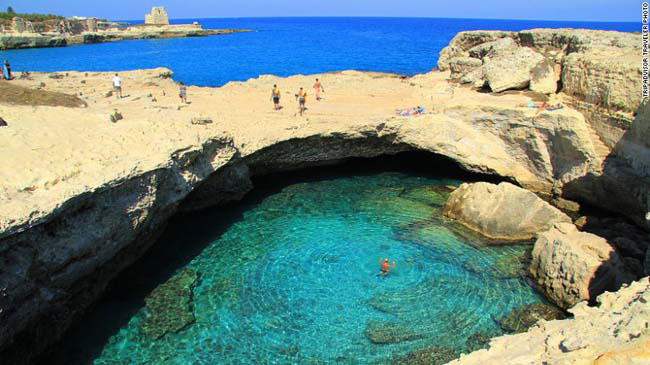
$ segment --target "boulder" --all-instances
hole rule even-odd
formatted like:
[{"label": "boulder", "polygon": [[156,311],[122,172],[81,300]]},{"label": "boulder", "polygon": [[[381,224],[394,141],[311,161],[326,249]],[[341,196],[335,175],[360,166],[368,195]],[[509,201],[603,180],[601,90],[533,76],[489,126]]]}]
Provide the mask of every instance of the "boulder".
[{"label": "boulder", "polygon": [[484,70],[481,66],[468,72],[461,77],[459,81],[463,84],[471,84],[473,88],[481,89],[485,84],[485,77]]},{"label": "boulder", "polygon": [[510,37],[504,37],[496,40],[480,44],[471,48],[468,52],[470,56],[476,58],[481,59],[490,53],[495,50],[505,49],[509,49],[514,48],[518,46],[514,39]]},{"label": "boulder", "polygon": [[482,62],[480,59],[468,57],[457,57],[450,60],[449,64],[451,72],[450,78],[454,79],[458,79],[462,77],[468,73],[482,66]]},{"label": "boulder", "polygon": [[463,184],[450,195],[449,199],[443,208],[443,215],[455,219],[460,223],[492,239],[515,240],[526,240],[535,237],[538,232],[546,231],[558,222],[572,222],[569,217],[537,196],[533,193],[506,182],[502,182],[498,185],[484,182],[470,184]]},{"label": "boulder", "polygon": [[530,272],[535,281],[550,299],[563,308],[568,308],[581,301],[587,300],[592,301],[600,294],[604,292],[617,290],[623,283],[631,281],[634,277],[626,272],[624,262],[617,252],[604,238],[588,233],[578,231],[574,225],[565,223],[558,223],[552,229],[539,235],[533,249]]},{"label": "boulder", "polygon": [[467,31],[458,33],[450,42],[448,46],[444,48],[440,53],[438,63],[439,70],[444,71],[449,70],[449,62],[452,58],[459,57],[469,57],[469,53],[467,51],[478,45],[498,40],[499,38],[512,37],[517,34],[513,32],[491,31]]},{"label": "boulder", "polygon": [[494,50],[484,58],[484,66],[486,78],[492,91],[499,92],[510,89],[524,89],[528,87],[530,83],[532,70],[535,66],[544,60],[543,56],[530,48],[522,47],[511,49],[502,49]]},{"label": "boulder", "polygon": [[559,78],[557,78],[555,71],[555,64],[551,61],[547,59],[544,59],[531,70],[530,90],[533,91],[545,94],[552,94],[557,91]]}]

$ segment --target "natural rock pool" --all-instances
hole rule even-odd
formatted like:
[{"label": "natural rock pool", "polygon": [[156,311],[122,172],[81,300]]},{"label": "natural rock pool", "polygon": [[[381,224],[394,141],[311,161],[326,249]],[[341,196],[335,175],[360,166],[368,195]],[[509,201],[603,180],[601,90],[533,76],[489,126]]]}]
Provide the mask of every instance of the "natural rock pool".
[{"label": "natural rock pool", "polygon": [[[160,284],[126,318],[122,314],[121,324],[93,355],[95,364],[343,364],[442,363],[483,346],[488,338],[504,333],[497,320],[524,305],[544,301],[526,282],[524,261],[530,246],[518,245],[494,246],[458,235],[442,220],[440,207],[446,200],[450,185],[459,185],[459,181],[426,177],[397,172],[322,179],[282,186],[233,213],[226,226],[209,216],[223,216],[222,208],[216,208],[200,217],[200,233],[193,228],[194,224],[172,224],[174,233],[162,239],[190,242],[196,234],[209,242],[172,274],[158,280]],[[386,277],[378,276],[378,259],[386,257],[397,264]],[[113,298],[113,306],[104,312],[120,311],[119,298]]]}]

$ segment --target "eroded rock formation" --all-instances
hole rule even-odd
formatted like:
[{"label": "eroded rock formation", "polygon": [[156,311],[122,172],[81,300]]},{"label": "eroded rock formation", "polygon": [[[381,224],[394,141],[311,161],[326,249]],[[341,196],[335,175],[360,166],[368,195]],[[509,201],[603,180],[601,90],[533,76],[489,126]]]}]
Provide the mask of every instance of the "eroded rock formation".
[{"label": "eroded rock formation", "polygon": [[443,209],[443,214],[474,230],[492,239],[507,240],[525,240],[533,238],[539,233],[547,230],[552,227],[554,223],[563,222],[571,223],[571,219],[565,214],[541,199],[533,193],[506,182],[497,185],[483,182],[469,184],[463,184],[451,194]]},{"label": "eroded rock formation", "polygon": [[479,350],[467,355],[461,355],[460,359],[449,362],[449,365],[470,365],[483,364],[487,365],[516,364],[521,365],[556,364],[646,364],[650,359],[650,305],[650,282],[647,277],[615,292],[602,293],[597,299],[599,306],[589,307],[586,302],[581,302],[568,310],[575,318],[563,320],[541,321],[527,332],[521,334],[498,337],[491,340],[488,349]]},{"label": "eroded rock formation", "polygon": [[564,308],[568,308],[582,301],[593,301],[597,296],[605,291],[615,291],[624,283],[632,281],[634,277],[626,269],[623,261],[619,254],[604,238],[588,233],[578,231],[574,225],[569,223],[557,224],[550,230],[540,234],[533,248],[530,272],[536,282],[555,303]]}]

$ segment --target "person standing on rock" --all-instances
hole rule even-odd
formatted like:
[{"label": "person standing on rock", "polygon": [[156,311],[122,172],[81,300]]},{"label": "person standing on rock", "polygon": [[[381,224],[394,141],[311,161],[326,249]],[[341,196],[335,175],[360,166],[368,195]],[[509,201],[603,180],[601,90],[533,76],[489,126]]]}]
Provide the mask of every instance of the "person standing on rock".
[{"label": "person standing on rock", "polygon": [[187,104],[187,89],[186,85],[182,82],[180,84],[180,89],[179,94],[181,101],[182,102],[186,104]]},{"label": "person standing on rock", "polygon": [[313,87],[315,91],[316,100],[319,101],[321,100],[320,95],[320,91],[324,92],[324,89],[318,78],[316,78],[315,85],[314,83]]},{"label": "person standing on rock", "polygon": [[114,91],[118,99],[122,98],[122,92],[121,79],[117,73],[114,75],[113,80]]},{"label": "person standing on rock", "polygon": [[272,91],[271,98],[274,104],[274,110],[280,110],[281,108],[280,103],[279,105],[280,99],[280,91],[278,87],[274,84]]},{"label": "person standing on rock", "polygon": [[8,60],[5,60],[4,63],[3,77],[7,80],[11,80],[13,79],[11,71],[11,66]]},{"label": "person standing on rock", "polygon": [[306,100],[306,92],[302,89],[304,88],[300,87],[298,94],[296,94],[299,104],[299,112],[301,116],[302,116],[306,108],[305,106]]}]

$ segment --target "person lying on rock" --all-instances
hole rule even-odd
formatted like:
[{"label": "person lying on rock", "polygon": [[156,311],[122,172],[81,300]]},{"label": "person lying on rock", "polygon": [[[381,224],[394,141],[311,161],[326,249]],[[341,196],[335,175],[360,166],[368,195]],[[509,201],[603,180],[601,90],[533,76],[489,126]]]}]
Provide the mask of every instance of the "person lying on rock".
[{"label": "person lying on rock", "polygon": [[[389,259],[387,258],[384,259],[382,263],[381,257],[379,260],[380,267],[380,271],[378,275],[384,276],[388,275],[389,271],[389,269],[391,266],[389,263]],[[396,263],[397,262],[393,261],[392,266],[394,268],[396,267]]]}]

